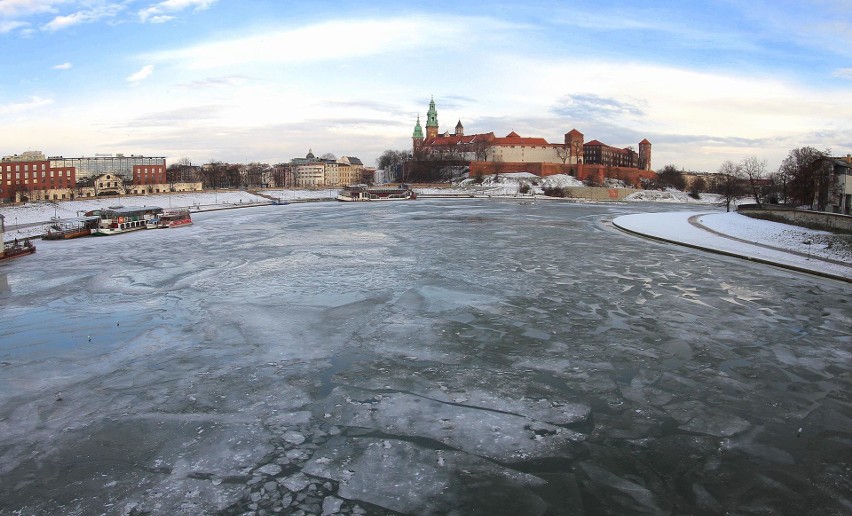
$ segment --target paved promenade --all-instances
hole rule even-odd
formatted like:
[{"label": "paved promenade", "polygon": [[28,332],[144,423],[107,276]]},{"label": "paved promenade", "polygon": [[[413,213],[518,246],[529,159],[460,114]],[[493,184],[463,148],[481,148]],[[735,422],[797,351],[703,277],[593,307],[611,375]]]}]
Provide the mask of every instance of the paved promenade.
[{"label": "paved promenade", "polygon": [[[628,215],[613,219],[613,225],[624,231],[658,240],[789,269],[844,281],[852,282],[852,263],[842,255],[833,252],[818,243],[829,235],[825,232],[754,219],[736,214],[716,213],[690,211]],[[796,238],[779,238],[786,232]],[[727,223],[735,216],[736,227]]]}]

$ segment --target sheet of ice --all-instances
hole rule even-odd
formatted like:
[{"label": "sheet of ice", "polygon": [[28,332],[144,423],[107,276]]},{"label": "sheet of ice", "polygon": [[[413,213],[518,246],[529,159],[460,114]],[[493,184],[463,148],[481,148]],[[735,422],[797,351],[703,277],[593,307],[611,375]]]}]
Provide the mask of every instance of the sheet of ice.
[{"label": "sheet of ice", "polygon": [[705,512],[843,513],[850,501],[847,478],[850,414],[843,397],[850,390],[851,322],[846,284],[749,262],[657,243],[612,230],[607,222],[626,213],[674,209],[660,204],[589,205],[469,199],[376,204],[308,203],[198,213],[193,226],[173,231],[132,233],[115,237],[40,243],[38,253],[0,268],[0,512],[48,513],[139,512],[177,513],[322,512],[326,506],[347,514],[383,514],[395,508],[412,512],[474,512],[560,513]]},{"label": "sheet of ice", "polygon": [[567,429],[514,414],[484,409],[469,405],[442,402],[408,394],[375,394],[336,388],[329,399],[329,403],[323,410],[335,420],[347,426],[377,430],[389,435],[428,438],[448,447],[504,463],[512,463],[568,454],[572,444],[584,440],[584,435]]},{"label": "sheet of ice", "polygon": [[[364,501],[388,509],[407,514],[440,514],[463,513],[474,509],[478,512],[529,515],[543,514],[548,506],[530,488],[541,486],[546,482],[533,475],[520,473],[470,455],[449,450],[424,448],[405,441],[392,439],[352,438],[337,437],[331,440],[317,452],[303,470],[310,475],[334,480],[340,483],[339,495],[344,498]],[[457,474],[468,480],[462,483],[455,482]]]}]

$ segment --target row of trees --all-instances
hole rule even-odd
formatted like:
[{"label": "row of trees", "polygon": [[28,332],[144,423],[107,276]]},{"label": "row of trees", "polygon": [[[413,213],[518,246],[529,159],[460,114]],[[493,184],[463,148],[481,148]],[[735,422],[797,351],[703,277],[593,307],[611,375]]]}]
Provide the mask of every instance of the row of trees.
[{"label": "row of trees", "polygon": [[775,172],[768,173],[766,161],[750,156],[737,163],[728,160],[722,164],[718,172],[723,188],[719,193],[724,195],[728,208],[733,198],[749,196],[759,205],[766,203],[796,206],[809,206],[816,210],[824,211],[829,203],[838,184],[833,172],[833,161],[830,150],[821,151],[811,146],[791,150]]},{"label": "row of trees", "polygon": [[447,149],[446,152],[424,152],[415,154],[411,151],[403,150],[385,150],[377,160],[377,167],[385,171],[387,179],[398,182],[439,182],[449,180],[454,178],[458,170],[469,165],[470,159],[457,150]]},{"label": "row of trees", "polygon": [[[715,174],[695,177],[689,182],[685,172],[673,165],[667,165],[658,171],[656,180],[645,182],[644,187],[650,189],[673,188],[684,191],[688,190],[696,197],[702,192],[714,193],[722,196],[725,205],[729,209],[734,199],[746,196],[752,197],[756,203],[778,203],[796,206],[808,205],[818,210],[824,210],[829,202],[836,186],[836,179],[832,173],[832,161],[830,150],[821,151],[812,147],[803,147],[790,151],[777,170],[770,173],[766,161],[755,156],[749,156],[738,162],[725,161]],[[387,150],[377,159],[377,166],[387,172],[389,179],[399,181],[442,181],[450,178],[455,170],[469,164],[469,156],[436,153],[425,153],[416,156],[410,151]],[[500,169],[497,162],[495,169]]]},{"label": "row of trees", "polygon": [[292,180],[288,164],[281,164],[271,165],[263,163],[231,164],[215,161],[203,166],[195,166],[186,158],[182,158],[176,162],[168,166],[166,173],[167,181],[171,187],[180,182],[201,182],[204,188],[264,188],[272,186],[281,187],[291,186]]},{"label": "row of trees", "polygon": [[686,172],[673,165],[668,165],[657,171],[657,179],[643,184],[646,189],[657,189],[672,188],[684,191],[688,190],[696,197],[702,192],[720,194],[728,210],[734,199],[749,196],[757,203],[785,204],[795,206],[807,205],[819,210],[824,210],[831,199],[837,181],[832,172],[832,160],[830,150],[821,151],[812,147],[803,147],[791,150],[776,171],[770,173],[766,161],[755,156],[749,156],[738,162],[725,161],[715,174],[695,177],[688,181]]}]

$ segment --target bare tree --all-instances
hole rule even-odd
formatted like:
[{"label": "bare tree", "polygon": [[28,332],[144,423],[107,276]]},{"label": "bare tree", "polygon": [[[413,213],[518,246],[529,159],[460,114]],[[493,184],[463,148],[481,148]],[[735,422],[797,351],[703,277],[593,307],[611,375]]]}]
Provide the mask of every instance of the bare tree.
[{"label": "bare tree", "polygon": [[557,157],[561,160],[563,165],[566,163],[571,154],[570,149],[568,143],[563,145],[558,145],[555,149]]},{"label": "bare tree", "polygon": [[813,209],[822,210],[826,206],[830,189],[831,166],[830,151],[820,151],[812,147],[805,147],[791,150],[780,166],[777,176],[783,183],[784,198],[798,205],[810,205]]},{"label": "bare tree", "polygon": [[404,165],[412,160],[412,155],[411,151],[407,151],[385,150],[377,160],[377,167],[386,171],[386,177],[393,177],[394,182],[404,180]]},{"label": "bare tree", "polygon": [[475,141],[469,144],[468,145],[469,152],[473,153],[475,161],[482,161],[484,162],[488,160],[488,156],[489,142],[485,141]]},{"label": "bare tree", "polygon": [[766,174],[766,160],[761,160],[754,156],[749,156],[742,161],[739,165],[741,172],[748,181],[750,190],[758,206],[762,207],[760,192],[763,186],[763,181]]},{"label": "bare tree", "polygon": [[494,180],[496,183],[499,179],[500,175],[505,169],[505,165],[502,158],[503,157],[495,156],[493,160]]},{"label": "bare tree", "polygon": [[730,212],[731,203],[735,201],[742,193],[743,178],[741,166],[728,160],[721,165],[718,173],[716,186],[717,192],[723,197],[719,204],[725,206],[727,212]]},{"label": "bare tree", "polygon": [[700,177],[695,177],[692,181],[690,185],[690,196],[696,199],[700,199],[700,192],[707,190],[707,183],[704,178]]},{"label": "bare tree", "polygon": [[683,174],[683,172],[673,165],[665,165],[658,173],[658,180],[661,186],[666,187],[670,187],[681,191],[686,189],[686,180]]}]

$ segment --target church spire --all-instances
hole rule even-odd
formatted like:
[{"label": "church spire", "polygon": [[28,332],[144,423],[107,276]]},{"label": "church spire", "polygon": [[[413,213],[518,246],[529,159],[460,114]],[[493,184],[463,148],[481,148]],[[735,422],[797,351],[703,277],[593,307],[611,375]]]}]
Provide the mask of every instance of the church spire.
[{"label": "church spire", "polygon": [[417,120],[412,137],[416,139],[423,139],[423,134],[419,116],[418,114],[417,119]]},{"label": "church spire", "polygon": [[426,127],[427,138],[433,138],[437,137],[439,125],[438,127],[437,112],[434,97],[432,97],[429,105],[429,109],[427,114],[427,118]]}]

